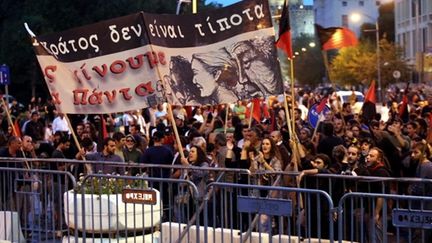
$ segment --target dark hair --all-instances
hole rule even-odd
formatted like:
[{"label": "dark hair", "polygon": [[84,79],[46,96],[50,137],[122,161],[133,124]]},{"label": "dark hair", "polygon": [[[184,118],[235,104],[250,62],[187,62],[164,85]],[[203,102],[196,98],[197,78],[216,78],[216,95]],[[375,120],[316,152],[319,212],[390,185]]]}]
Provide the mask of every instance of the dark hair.
[{"label": "dark hair", "polygon": [[195,128],[191,128],[189,131],[188,136],[188,140],[191,141],[193,140],[193,138],[202,136],[202,134],[198,131],[199,130]]},{"label": "dark hair", "polygon": [[213,129],[222,128],[224,127],[224,125],[223,121],[219,119],[215,119],[213,127],[215,128]]},{"label": "dark hair", "polygon": [[[265,138],[261,141],[268,140],[269,140],[271,145],[270,153],[270,157],[272,158],[275,157],[281,161],[282,162],[281,156],[279,150],[276,146],[275,142],[271,139],[269,138]],[[261,144],[261,151],[262,149],[262,142]]]},{"label": "dark hair", "polygon": [[201,147],[200,147],[196,145],[192,145],[190,149],[195,148],[197,149],[197,159],[194,163],[193,161],[193,165],[198,166],[200,166],[202,163],[207,162],[207,163],[209,162],[206,154]]},{"label": "dark hair", "polygon": [[430,158],[431,154],[429,153],[431,152],[426,142],[424,140],[421,142],[419,142],[413,145],[412,150],[417,149],[423,154],[425,158]]},{"label": "dark hair", "polygon": [[342,145],[338,145],[333,148],[332,153],[333,160],[338,163],[342,162],[342,161],[346,154],[346,150],[344,146]]},{"label": "dark hair", "polygon": [[21,139],[17,136],[12,136],[10,137],[9,138],[7,144],[9,145],[13,143],[14,142],[18,141]]},{"label": "dark hair", "polygon": [[251,132],[254,132],[257,136],[258,139],[261,139],[263,137],[263,133],[261,129],[257,126],[255,126],[251,128]]},{"label": "dark hair", "polygon": [[157,142],[161,141],[164,137],[165,135],[163,131],[156,130],[158,131],[154,132],[153,137],[152,135],[153,140]]},{"label": "dark hair", "polygon": [[370,122],[370,126],[371,128],[375,127],[379,127],[380,125],[379,121],[375,120],[373,120]]},{"label": "dark hair", "polygon": [[419,125],[418,123],[414,121],[411,121],[407,123],[407,125],[411,125],[414,129],[416,129],[420,126]]},{"label": "dark hair", "polygon": [[113,135],[113,139],[118,142],[123,138],[125,138],[125,135],[123,133],[119,132],[115,132]]},{"label": "dark hair", "polygon": [[115,140],[113,138],[109,137],[108,137],[103,140],[103,144],[104,148],[106,145],[107,147],[110,141],[115,142]]},{"label": "dark hair", "polygon": [[394,118],[393,119],[389,121],[389,125],[390,124],[398,123],[402,125],[405,123],[402,121],[403,120],[397,117],[396,117]]},{"label": "dark hair", "polygon": [[322,131],[324,135],[328,136],[332,136],[334,132],[334,127],[332,123],[328,122],[324,122],[322,127]]},{"label": "dark hair", "polygon": [[331,161],[329,157],[328,156],[328,155],[320,153],[318,154],[314,157],[314,161],[316,159],[321,159],[324,163],[324,165],[325,167],[329,165]]},{"label": "dark hair", "polygon": [[66,136],[61,136],[59,140],[58,141],[59,144],[64,144],[70,141],[68,137]]},{"label": "dark hair", "polygon": [[86,137],[81,141],[81,145],[86,148],[92,145],[93,145],[93,140],[91,138],[87,137]]}]

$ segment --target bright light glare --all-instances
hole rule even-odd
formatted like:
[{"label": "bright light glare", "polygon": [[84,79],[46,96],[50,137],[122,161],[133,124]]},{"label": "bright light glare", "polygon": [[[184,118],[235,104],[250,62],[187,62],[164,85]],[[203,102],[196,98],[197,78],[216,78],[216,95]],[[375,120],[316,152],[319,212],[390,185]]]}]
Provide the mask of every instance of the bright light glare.
[{"label": "bright light glare", "polygon": [[360,21],[362,17],[361,14],[357,13],[354,13],[349,16],[351,20],[351,21],[355,22],[359,22]]},{"label": "bright light glare", "polygon": [[309,46],[313,48],[314,47],[317,45],[313,42],[311,42],[310,41]]},{"label": "bright light glare", "polygon": [[306,48],[305,49],[304,47],[300,49],[304,52],[306,52]]}]

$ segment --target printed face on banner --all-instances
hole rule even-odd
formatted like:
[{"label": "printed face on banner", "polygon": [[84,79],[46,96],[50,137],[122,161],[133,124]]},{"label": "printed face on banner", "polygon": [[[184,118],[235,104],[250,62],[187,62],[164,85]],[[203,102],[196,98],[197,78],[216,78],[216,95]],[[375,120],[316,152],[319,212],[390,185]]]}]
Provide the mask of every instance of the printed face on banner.
[{"label": "printed face on banner", "polygon": [[140,109],[156,103],[167,101],[172,104],[192,105],[230,103],[243,99],[279,94],[283,92],[280,70],[274,43],[274,33],[267,1],[258,0],[254,1],[244,1],[222,9],[191,15],[162,15],[139,13],[37,38],[34,44],[38,59],[51,93],[57,106],[65,113],[109,113]]}]

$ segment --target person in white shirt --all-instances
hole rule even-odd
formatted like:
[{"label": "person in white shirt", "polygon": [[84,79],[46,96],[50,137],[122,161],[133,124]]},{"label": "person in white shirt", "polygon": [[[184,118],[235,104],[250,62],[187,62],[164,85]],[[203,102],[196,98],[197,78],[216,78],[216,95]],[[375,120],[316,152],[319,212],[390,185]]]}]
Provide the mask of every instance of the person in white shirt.
[{"label": "person in white shirt", "polygon": [[58,113],[58,116],[53,120],[52,125],[52,133],[54,134],[59,131],[62,132],[70,134],[70,130],[68,124],[64,115],[64,113]]},{"label": "person in white shirt", "polygon": [[204,123],[204,116],[203,118],[201,107],[197,107],[195,110],[195,115],[192,117],[195,119],[199,122],[202,123]]}]

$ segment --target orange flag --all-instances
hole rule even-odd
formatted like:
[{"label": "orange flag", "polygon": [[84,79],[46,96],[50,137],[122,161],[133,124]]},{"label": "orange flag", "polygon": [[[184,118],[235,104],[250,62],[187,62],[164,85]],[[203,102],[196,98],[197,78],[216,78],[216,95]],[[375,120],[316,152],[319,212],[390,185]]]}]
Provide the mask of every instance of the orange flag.
[{"label": "orange flag", "polygon": [[18,121],[18,119],[15,119],[15,121],[13,125],[14,127],[14,135],[20,137],[21,137],[21,131]]},{"label": "orange flag", "polygon": [[354,32],[347,28],[343,27],[337,27],[323,28],[322,26],[315,24],[317,34],[321,44],[321,49],[325,51],[332,49],[339,49],[345,47],[354,46],[358,44],[357,38]]}]

